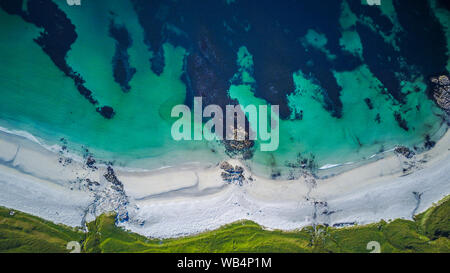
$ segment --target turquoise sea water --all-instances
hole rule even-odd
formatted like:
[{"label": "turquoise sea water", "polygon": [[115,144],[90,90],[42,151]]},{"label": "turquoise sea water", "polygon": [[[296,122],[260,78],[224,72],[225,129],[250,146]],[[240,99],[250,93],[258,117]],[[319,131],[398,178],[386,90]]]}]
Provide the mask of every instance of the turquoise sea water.
[{"label": "turquoise sea water", "polygon": [[[28,131],[48,144],[61,144],[60,139],[65,137],[74,152],[82,152],[82,146],[87,147],[99,157],[109,161],[120,159],[118,163],[131,166],[136,159],[152,158],[156,161],[145,161],[153,167],[163,166],[186,160],[185,153],[189,153],[192,161],[199,159],[209,160],[217,156],[209,152],[212,144],[205,142],[186,142],[182,143],[173,141],[170,134],[173,121],[170,117],[172,106],[184,103],[185,97],[185,87],[180,78],[186,51],[182,48],[164,44],[166,68],[163,74],[158,76],[150,71],[148,61],[150,54],[143,43],[134,43],[129,53],[132,65],[138,70],[131,82],[132,92],[124,93],[112,78],[111,61],[114,51],[114,41],[108,34],[109,19],[106,17],[111,9],[127,17],[127,12],[133,12],[131,5],[124,1],[114,1],[115,6],[98,4],[91,2],[83,7],[83,13],[61,3],[61,9],[66,9],[72,22],[77,25],[78,38],[67,58],[69,64],[82,75],[88,88],[95,89],[95,96],[101,104],[111,105],[118,110],[113,120],[108,120],[97,114],[91,104],[79,94],[71,80],[55,67],[51,60],[33,40],[41,31],[32,25],[25,23],[19,16],[11,16],[0,10],[0,29],[1,37],[8,37],[0,42],[0,51],[2,62],[0,74],[1,80],[0,123],[3,127]],[[132,38],[137,41],[143,40],[140,26],[135,22],[128,20],[127,25]],[[95,26],[86,17],[86,13],[97,17]],[[104,21],[97,14],[105,14]],[[177,162],[177,152],[181,158]]]},{"label": "turquoise sea water", "polygon": [[[81,152],[85,146],[99,158],[129,167],[152,168],[191,162],[212,163],[227,158],[221,143],[202,141],[173,141],[171,135],[171,127],[175,119],[170,117],[171,108],[186,101],[186,85],[181,79],[184,69],[184,61],[189,49],[166,42],[163,46],[165,66],[162,75],[157,75],[150,70],[149,60],[153,54],[143,42],[144,34],[131,4],[127,1],[109,1],[108,5],[94,1],[83,2],[82,8],[74,8],[59,0],[58,4],[75,26],[78,37],[67,56],[67,63],[80,74],[101,105],[111,105],[117,113],[111,120],[103,118],[88,101],[79,94],[71,79],[63,74],[33,40],[42,30],[18,17],[0,10],[0,97],[0,126],[29,132],[48,144],[61,144],[60,138],[66,139],[72,152]],[[296,87],[286,96],[293,118],[280,121],[280,144],[278,150],[271,152],[260,152],[257,141],[253,158],[247,161],[262,173],[269,174],[275,170],[285,171],[287,163],[295,163],[299,157],[313,159],[317,167],[329,164],[340,164],[360,161],[376,153],[392,149],[397,145],[420,146],[428,135],[438,138],[442,132],[442,112],[426,95],[426,75],[397,75],[403,79],[401,93],[407,94],[405,104],[396,103],[367,65],[363,64],[351,71],[333,71],[333,75],[342,90],[340,98],[342,102],[342,118],[333,117],[325,108],[324,90],[313,76],[306,74],[300,69],[291,75]],[[108,35],[111,12],[115,14],[116,22],[125,24],[133,42],[129,50],[130,64],[137,72],[130,81],[131,91],[126,94],[114,80],[110,63],[115,53],[115,40]],[[252,54],[243,43],[236,52],[237,70],[232,84],[227,94],[244,106],[249,104],[264,105],[269,103],[263,99],[255,96],[256,80],[252,77],[254,61]],[[340,44],[343,49],[362,59],[363,46],[355,29],[356,17],[344,3],[341,12],[340,26],[341,36]],[[330,59],[334,58],[327,46],[327,36],[311,29],[305,37],[299,37],[299,42],[318,49]],[[448,26],[448,11],[439,9],[437,13],[445,28],[447,41],[450,37]],[[409,128],[408,132],[401,128],[394,117],[394,112],[402,112]],[[381,8],[396,25],[395,12],[389,4]],[[363,102],[370,98],[372,110]]]}]

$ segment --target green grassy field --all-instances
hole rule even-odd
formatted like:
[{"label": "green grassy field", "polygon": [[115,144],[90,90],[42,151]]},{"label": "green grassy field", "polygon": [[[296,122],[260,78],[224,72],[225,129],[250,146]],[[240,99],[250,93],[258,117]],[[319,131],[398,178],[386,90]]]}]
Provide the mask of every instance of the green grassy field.
[{"label": "green grassy field", "polygon": [[336,228],[320,226],[315,228],[308,227],[296,232],[268,231],[252,221],[242,221],[233,223],[216,230],[203,233],[198,235],[180,238],[159,240],[147,238],[124,230],[115,226],[115,216],[112,214],[99,216],[95,221],[88,224],[88,233],[62,225],[57,225],[34,216],[16,211],[11,215],[12,210],[5,208],[0,208],[0,252],[34,252],[38,253],[59,252],[71,252],[65,248],[69,241],[76,241],[81,243],[82,251],[87,253],[98,252],[184,252],[322,252],[352,252],[367,253],[367,242],[376,241],[380,243],[382,252],[450,252],[450,197],[447,197],[435,206],[416,216],[414,221],[403,220],[399,219],[389,222],[382,221],[374,224],[344,228]]}]

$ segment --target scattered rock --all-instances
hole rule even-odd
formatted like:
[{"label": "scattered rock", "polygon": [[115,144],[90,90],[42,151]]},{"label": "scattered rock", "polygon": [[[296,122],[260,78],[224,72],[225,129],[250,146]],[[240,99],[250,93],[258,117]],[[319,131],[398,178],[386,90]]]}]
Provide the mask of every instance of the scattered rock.
[{"label": "scattered rock", "polygon": [[99,185],[101,184],[96,181],[92,181],[88,178],[87,177],[86,181],[89,187],[90,187],[97,186],[95,187],[101,186]]},{"label": "scattered rock", "polygon": [[408,148],[404,146],[399,146],[395,148],[394,152],[398,154],[403,155],[405,158],[410,159],[414,157],[415,155],[415,153],[411,150]]},{"label": "scattered rock", "polygon": [[89,156],[86,161],[86,166],[91,169],[97,169],[96,165],[95,167],[96,160],[91,156]]},{"label": "scattered rock", "polygon": [[[318,166],[316,162],[315,163],[315,158],[314,154],[304,155],[298,152],[296,160],[291,162],[287,161],[285,162],[285,166],[289,168],[289,170],[287,178],[289,180],[296,180],[302,177],[314,176],[318,168]],[[277,177],[276,175],[274,176],[275,173],[273,169],[272,172],[272,177],[273,179]]]},{"label": "scattered rock", "polygon": [[220,163],[220,168],[226,171],[228,171],[234,168],[233,167],[230,163],[229,163],[226,161]]},{"label": "scattered rock", "polygon": [[107,172],[102,176],[106,179],[98,182],[87,179],[85,180],[92,189],[93,199],[92,203],[87,206],[82,222],[83,227],[89,214],[94,217],[104,213],[113,211],[117,213],[116,221],[122,222],[129,221],[129,212],[131,208],[129,200],[124,190],[123,184],[121,182],[117,177],[112,167],[108,165]]},{"label": "scattered rock", "polygon": [[271,179],[275,180],[276,178],[281,176],[281,172],[278,170],[272,170],[271,177]]},{"label": "scattered rock", "polygon": [[355,222],[343,222],[341,223],[337,223],[333,224],[333,227],[341,227],[354,226],[358,223]]},{"label": "scattered rock", "polygon": [[110,182],[115,185],[119,187],[123,190],[123,185],[116,176],[112,167],[108,165],[107,172],[104,176],[108,182]]}]

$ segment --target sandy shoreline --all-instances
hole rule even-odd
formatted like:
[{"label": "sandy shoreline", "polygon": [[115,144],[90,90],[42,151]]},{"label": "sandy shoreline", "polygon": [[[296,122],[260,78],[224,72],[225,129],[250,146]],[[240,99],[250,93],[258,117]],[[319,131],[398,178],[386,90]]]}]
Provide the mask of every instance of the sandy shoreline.
[{"label": "sandy shoreline", "polygon": [[[104,165],[93,168],[87,167],[84,163],[74,160],[66,164],[64,155],[49,151],[38,144],[19,136],[0,132],[0,205],[30,213],[48,220],[73,226],[78,226],[104,212],[114,210],[125,216],[119,225],[146,236],[166,238],[188,235],[218,228],[223,225],[242,219],[252,220],[269,229],[292,230],[315,224],[342,226],[367,223],[398,218],[410,219],[414,213],[420,213],[450,193],[450,133],[446,133],[434,148],[409,160],[399,155],[393,155],[326,179],[314,179],[308,176],[295,180],[272,180],[254,175],[238,160],[227,160],[233,165],[243,166],[246,180],[242,186],[224,183],[220,175],[222,170],[216,165],[178,169],[169,168],[146,172],[115,170],[114,176],[104,176],[108,171]],[[118,188],[113,186],[115,177],[124,185]]]}]

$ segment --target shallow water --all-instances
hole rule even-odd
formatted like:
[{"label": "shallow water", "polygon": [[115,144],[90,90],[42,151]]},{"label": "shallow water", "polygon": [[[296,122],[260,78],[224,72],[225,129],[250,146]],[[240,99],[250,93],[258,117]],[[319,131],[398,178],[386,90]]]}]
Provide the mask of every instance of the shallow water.
[{"label": "shallow water", "polygon": [[[162,39],[158,53],[148,42],[138,17],[132,2],[118,1],[85,1],[81,7],[68,6],[62,1],[55,2],[75,27],[78,36],[65,57],[67,64],[85,80],[85,86],[92,91],[100,106],[111,106],[116,114],[108,120],[95,111],[95,107],[79,93],[72,79],[65,75],[33,39],[39,36],[42,29],[18,16],[9,14],[0,9],[0,97],[0,126],[29,132],[47,144],[67,144],[71,152],[82,153],[86,147],[97,157],[126,167],[155,168],[189,162],[214,163],[226,158],[223,145],[217,142],[197,141],[174,141],[171,136],[171,126],[176,119],[169,116],[172,107],[190,100],[192,95],[186,63],[189,56],[197,51],[195,37],[184,38],[196,32],[191,25],[177,25],[167,14],[163,36],[177,37]],[[247,162],[263,174],[287,174],[292,166],[308,160],[313,168],[359,161],[399,145],[420,148],[427,135],[436,139],[442,135],[442,112],[426,95],[426,82],[430,74],[443,72],[436,61],[436,71],[430,71],[429,64],[421,64],[406,53],[402,56],[402,25],[397,17],[407,18],[403,13],[398,16],[394,5],[386,5],[375,13],[373,9],[357,15],[354,1],[343,3],[334,15],[339,26],[327,33],[322,26],[305,28],[295,40],[296,51],[288,51],[298,63],[288,69],[273,67],[273,74],[283,70],[283,77],[294,84],[286,89],[275,90],[272,95],[262,92],[266,62],[260,60],[265,53],[255,47],[253,29],[258,29],[259,18],[248,18],[247,24],[236,24],[226,13],[221,25],[231,36],[212,50],[230,63],[217,68],[221,63],[212,66],[221,78],[232,72],[224,81],[230,84],[222,90],[243,106],[250,104],[263,105],[284,102],[286,116],[280,120],[280,146],[275,152],[262,152],[259,148],[260,142],[256,141],[254,156]],[[129,82],[130,91],[125,93],[114,78],[112,64],[116,51],[116,41],[109,33],[110,21],[126,27],[132,42],[127,52],[129,65],[137,70]],[[392,50],[392,69],[384,74],[386,64],[370,59],[370,54],[381,54],[370,46],[371,38],[361,30],[373,31],[374,41]],[[444,49],[449,37],[448,21],[444,19],[448,10],[436,7],[436,3],[432,1],[438,24],[443,24],[442,38]],[[162,52],[163,67],[161,75],[153,69],[150,59]],[[253,40],[232,34],[237,25],[241,25]],[[392,31],[382,32],[384,26],[376,20],[381,16],[393,25]],[[154,16],[162,16],[164,8],[171,9],[168,3]],[[397,112],[404,124],[403,129],[395,117]],[[296,32],[286,27],[292,22],[286,22],[285,33]],[[439,51],[442,44],[436,43],[436,55]],[[449,67],[448,56],[444,55],[445,65]],[[368,17],[377,22],[365,24]],[[399,90],[390,80],[394,76]],[[262,37],[260,44],[272,38]],[[239,3],[230,3],[231,8]],[[351,58],[352,64],[345,64]],[[250,5],[243,0],[242,5]]]}]

